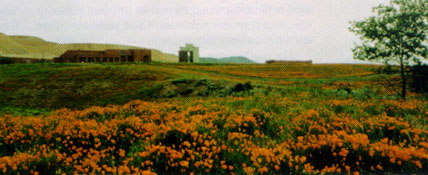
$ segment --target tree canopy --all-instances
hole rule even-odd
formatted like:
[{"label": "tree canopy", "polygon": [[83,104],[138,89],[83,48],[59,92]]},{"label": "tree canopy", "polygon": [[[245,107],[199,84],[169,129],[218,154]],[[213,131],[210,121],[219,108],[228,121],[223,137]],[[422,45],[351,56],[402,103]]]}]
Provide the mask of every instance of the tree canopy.
[{"label": "tree canopy", "polygon": [[376,14],[376,16],[372,16],[362,21],[353,21],[350,30],[359,36],[362,41],[353,47],[354,59],[371,61],[374,62],[382,62],[386,64],[400,64],[401,68],[403,84],[403,98],[405,98],[405,86],[406,80],[405,69],[406,65],[410,65],[418,63],[422,60],[426,59],[428,54],[428,0],[391,0],[389,4],[376,6],[373,10]]}]

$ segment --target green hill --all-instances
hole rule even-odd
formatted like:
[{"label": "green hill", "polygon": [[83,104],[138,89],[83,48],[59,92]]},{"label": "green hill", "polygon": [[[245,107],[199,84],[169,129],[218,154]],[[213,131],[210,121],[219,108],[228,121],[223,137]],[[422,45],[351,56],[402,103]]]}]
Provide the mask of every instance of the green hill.
[{"label": "green hill", "polygon": [[27,49],[14,39],[8,36],[1,33],[0,34],[0,55],[16,54],[20,55],[29,53],[29,51]]},{"label": "green hill", "polygon": [[[141,49],[142,47],[129,46],[125,45],[106,44],[88,43],[72,43],[64,44],[47,41],[41,38],[32,36],[10,35],[6,35],[0,32],[0,56],[9,57],[37,58],[50,59],[54,58],[59,56],[68,50],[95,50],[118,49]],[[156,56],[170,58],[170,54],[163,53],[155,49],[151,49]]]},{"label": "green hill", "polygon": [[217,64],[215,63],[224,64],[228,63],[239,64],[246,64],[255,63],[254,61],[248,58],[241,56],[233,56],[231,57],[218,58],[208,57],[201,57],[200,60],[201,63],[210,63]]}]

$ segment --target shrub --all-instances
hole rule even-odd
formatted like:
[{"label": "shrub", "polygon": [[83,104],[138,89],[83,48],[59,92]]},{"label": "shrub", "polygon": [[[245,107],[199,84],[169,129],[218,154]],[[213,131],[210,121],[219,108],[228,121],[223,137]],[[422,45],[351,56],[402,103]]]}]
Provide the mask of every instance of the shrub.
[{"label": "shrub", "polygon": [[174,80],[173,79],[172,84],[176,85],[181,84],[189,84],[193,82],[195,80],[183,79],[177,79],[179,80]]},{"label": "shrub", "polygon": [[233,92],[238,92],[247,91],[253,89],[253,87],[250,82],[247,82],[243,84],[242,83],[238,83],[230,90]]},{"label": "shrub", "polygon": [[355,99],[363,100],[374,99],[379,99],[380,97],[377,88],[374,88],[366,85],[362,87],[362,88],[352,92],[353,95]]},{"label": "shrub", "polygon": [[410,90],[414,92],[428,93],[428,65],[416,65],[418,66],[413,66],[411,69],[411,75]]},{"label": "shrub", "polygon": [[12,59],[10,58],[0,58],[0,64],[13,64],[14,63]]},{"label": "shrub", "polygon": [[148,98],[152,98],[156,97],[160,95],[160,91],[164,88],[162,84],[157,84],[159,85],[156,85],[146,88],[141,89],[140,91],[140,95],[143,97]]},{"label": "shrub", "polygon": [[376,73],[381,74],[398,74],[400,70],[399,70],[397,66],[385,65],[387,66],[383,66],[377,69],[376,72]]},{"label": "shrub", "polygon": [[42,60],[35,61],[34,63],[52,63],[52,60],[44,59],[40,59]]}]

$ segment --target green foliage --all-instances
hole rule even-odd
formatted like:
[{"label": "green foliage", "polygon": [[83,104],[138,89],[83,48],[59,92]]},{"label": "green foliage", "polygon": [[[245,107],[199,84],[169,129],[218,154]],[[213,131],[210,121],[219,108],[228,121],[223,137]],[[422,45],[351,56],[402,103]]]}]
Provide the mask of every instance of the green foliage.
[{"label": "green foliage", "polygon": [[427,93],[428,91],[428,66],[426,65],[416,65],[418,66],[413,66],[411,69],[412,74],[412,78],[410,83],[410,87],[412,91],[416,92]]},{"label": "green foliage", "polygon": [[247,91],[253,89],[253,87],[250,82],[247,82],[243,84],[239,83],[238,83],[230,90],[233,92],[238,92]]},{"label": "green foliage", "polygon": [[154,82],[162,81],[168,78],[168,73],[161,74],[155,71],[148,71],[141,69],[128,69],[129,65],[117,65],[113,66],[109,65],[92,65],[88,66],[71,64],[14,64],[1,67],[1,71],[6,76],[2,76],[0,80],[0,110],[8,106],[12,108],[19,107],[46,109],[56,109],[65,107],[75,109],[80,109],[94,105],[105,106],[109,104],[122,104],[134,99],[139,99],[138,89],[149,86]]},{"label": "green foliage", "polygon": [[354,98],[361,100],[378,99],[380,99],[379,92],[378,94],[378,89],[367,86],[363,86],[361,89],[357,90],[353,93]]},{"label": "green foliage", "polygon": [[0,58],[0,64],[13,64],[13,60],[10,58]]},{"label": "green foliage", "polygon": [[401,71],[400,70],[397,66],[393,66],[388,64],[384,66],[377,69],[376,72],[376,73],[381,74],[386,74],[390,75],[397,74]]},{"label": "green foliage", "polygon": [[249,96],[253,94],[252,89],[254,89],[253,85],[249,82],[243,83],[237,83],[233,85],[225,85],[218,81],[203,79],[199,80],[182,78],[173,80],[169,83],[163,82],[163,83],[140,89],[139,93],[142,98],[145,99],[174,98],[175,97],[210,97],[237,96]]},{"label": "green foliage", "polygon": [[163,88],[164,88],[162,84],[158,84],[153,86],[147,87],[143,87],[145,88],[140,89],[139,94],[144,98],[155,98],[160,96],[161,95],[160,93]]},{"label": "green foliage", "polygon": [[4,115],[2,114],[7,114],[15,116],[36,116],[45,114],[45,115],[50,113],[51,111],[51,109],[39,108],[32,108],[20,107],[16,107],[4,105],[2,106],[4,107],[0,108],[0,116]]},{"label": "green foliage", "polygon": [[350,30],[360,36],[361,36],[361,44],[355,46],[353,50],[355,59],[364,60],[382,61],[385,63],[400,63],[400,59],[403,58],[407,64],[411,61],[417,62],[418,59],[427,57],[428,51],[428,47],[426,42],[428,29],[426,9],[428,1],[422,0],[394,0],[388,5],[380,5],[372,9],[378,14],[362,21],[353,21]]},{"label": "green foliage", "polygon": [[[268,96],[273,98],[292,97],[298,97],[302,94],[308,93],[312,97],[321,99],[336,98],[344,99],[348,98],[369,99],[375,97],[376,91],[366,93],[360,90],[349,87],[331,91],[323,88],[325,84],[337,81],[366,81],[380,79],[376,76],[318,79],[293,79],[293,85],[287,86],[271,85],[267,86],[263,85],[265,78],[254,79],[237,82],[229,80],[213,79],[206,77],[202,78],[188,74],[184,75],[172,73],[174,65],[127,64],[123,65],[119,64],[14,64],[0,66],[0,114],[25,115],[32,115],[47,114],[50,110],[62,108],[81,109],[94,105],[102,106],[123,104],[134,99],[151,100],[166,100],[170,98],[196,98],[235,96],[244,97],[252,96],[261,97]],[[255,101],[244,104],[249,109],[255,107],[275,112],[281,112],[280,106],[270,103],[264,104]],[[168,68],[164,70],[156,71],[161,68]]]},{"label": "green foliage", "polygon": [[392,63],[401,65],[402,86],[402,98],[406,99],[406,81],[405,66],[408,65],[417,63],[426,58],[428,54],[428,45],[427,41],[428,37],[428,12],[427,14],[428,1],[424,0],[393,0],[387,5],[380,5],[372,10],[377,13],[377,16],[373,16],[361,21],[353,21],[350,30],[361,37],[361,44],[356,44],[353,50],[354,55],[354,59],[381,62],[388,64]]}]

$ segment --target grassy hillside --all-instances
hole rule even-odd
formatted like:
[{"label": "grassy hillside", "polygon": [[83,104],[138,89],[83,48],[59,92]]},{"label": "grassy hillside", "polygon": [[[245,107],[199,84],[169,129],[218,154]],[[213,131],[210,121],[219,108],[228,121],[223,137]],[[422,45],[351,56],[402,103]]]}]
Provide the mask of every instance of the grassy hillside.
[{"label": "grassy hillside", "polygon": [[[279,66],[274,64],[214,65],[167,64],[155,64],[39,64],[17,65],[0,65],[0,112],[11,112],[28,109],[56,109],[64,107],[75,109],[80,109],[95,105],[104,106],[110,104],[123,104],[131,100],[140,99],[157,99],[178,97],[182,96],[203,97],[208,95],[223,96],[233,94],[233,87],[238,83],[250,82],[254,84],[262,85],[262,92],[265,86],[270,86],[275,88],[290,87],[297,87],[306,88],[315,87],[327,90],[344,88],[359,89],[366,85],[376,87],[378,91],[387,94],[393,94],[396,90],[389,88],[383,88],[379,85],[395,82],[389,77],[382,79],[373,72],[380,66],[356,65],[314,65],[310,66],[304,65],[289,67]],[[306,73],[296,72],[300,69]],[[23,108],[16,111],[15,108]]]},{"label": "grassy hillside", "polygon": [[25,46],[21,45],[20,43],[16,41],[12,38],[8,36],[1,33],[0,34],[0,54],[4,56],[9,55],[23,55],[28,54],[31,52],[27,50]]},{"label": "grassy hillside", "polygon": [[[47,41],[37,37],[29,36],[10,36],[0,33],[0,56],[18,57],[37,58],[51,59],[59,56],[63,53],[68,50],[95,50],[118,49],[138,49],[143,47],[128,46],[124,45],[107,44],[87,43],[79,43],[63,44]],[[151,49],[157,53],[158,57],[163,58],[163,57],[170,58],[174,57],[169,54],[163,53],[157,50]]]},{"label": "grassy hillside", "polygon": [[227,63],[238,64],[244,64],[255,63],[254,61],[248,58],[241,56],[234,56],[232,57],[219,58],[205,57],[201,57],[200,60],[201,63],[211,63],[216,64],[218,63],[223,64]]},{"label": "grassy hillside", "polygon": [[57,43],[46,41],[43,39],[38,37],[32,36],[13,35],[7,37],[9,37],[14,40],[20,44],[24,46],[33,47],[40,47],[40,45],[52,46],[57,44]]},{"label": "grassy hillside", "polygon": [[428,171],[428,100],[417,94],[411,94],[407,101],[403,101],[393,90],[400,85],[396,74],[379,74],[375,72],[382,66],[366,65],[292,65],[296,68],[273,64],[236,64],[214,65],[153,63],[148,64],[134,63],[129,64],[95,63],[91,64],[24,64],[0,65],[0,112],[12,115],[0,115],[0,169],[3,174],[147,174],[154,172],[160,174],[357,174],[423,174]]}]

